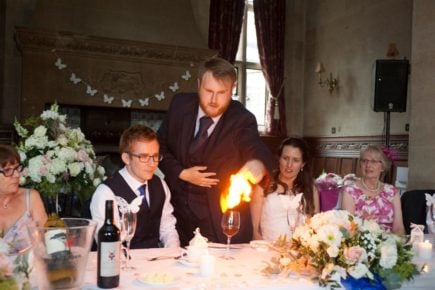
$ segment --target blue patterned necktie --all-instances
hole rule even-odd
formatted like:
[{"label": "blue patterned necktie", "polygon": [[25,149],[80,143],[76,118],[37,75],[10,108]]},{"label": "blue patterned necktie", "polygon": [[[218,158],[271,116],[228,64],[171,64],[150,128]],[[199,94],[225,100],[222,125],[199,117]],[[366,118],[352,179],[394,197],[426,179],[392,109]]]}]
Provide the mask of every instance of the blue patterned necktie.
[{"label": "blue patterned necktie", "polygon": [[138,189],[140,193],[140,196],[143,196],[143,198],[141,206],[142,206],[146,209],[150,207],[149,206],[146,198],[145,191],[146,193],[146,188],[147,184],[142,184],[144,185],[141,185]]},{"label": "blue patterned necktie", "polygon": [[199,129],[194,139],[191,144],[189,149],[189,153],[192,154],[196,152],[203,147],[204,143],[205,144],[208,137],[208,133],[207,131],[213,123],[213,119],[207,116],[204,116],[200,118],[200,124]]}]

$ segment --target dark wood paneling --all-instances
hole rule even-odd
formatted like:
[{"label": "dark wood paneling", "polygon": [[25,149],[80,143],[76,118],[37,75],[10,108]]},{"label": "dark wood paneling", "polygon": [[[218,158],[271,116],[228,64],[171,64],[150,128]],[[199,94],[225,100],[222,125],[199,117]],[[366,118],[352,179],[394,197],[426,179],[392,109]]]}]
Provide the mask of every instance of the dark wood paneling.
[{"label": "dark wood paneling", "polygon": [[[358,176],[361,175],[359,163],[358,162],[361,149],[365,148],[368,144],[374,144],[380,146],[384,144],[384,138],[381,136],[359,136],[354,137],[313,137],[305,138],[311,148],[313,155],[312,165],[314,178],[318,176],[323,172],[329,172],[336,173],[343,176],[352,172]],[[397,151],[397,159],[390,170],[390,174],[387,178],[388,182],[394,183],[396,174],[396,167],[401,166],[407,167],[408,161],[408,135],[396,135],[390,137],[390,147]],[[266,136],[262,136],[262,140],[274,153],[276,150],[284,138]]]}]

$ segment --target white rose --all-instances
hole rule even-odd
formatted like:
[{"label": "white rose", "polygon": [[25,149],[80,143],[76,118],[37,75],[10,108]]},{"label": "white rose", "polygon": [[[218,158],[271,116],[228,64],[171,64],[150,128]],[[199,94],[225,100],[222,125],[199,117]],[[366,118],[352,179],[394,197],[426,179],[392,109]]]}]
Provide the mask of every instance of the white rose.
[{"label": "white rose", "polygon": [[21,162],[24,162],[27,158],[26,153],[20,150],[18,151],[20,158]]},{"label": "white rose", "polygon": [[383,231],[382,230],[378,223],[376,221],[368,219],[367,219],[363,221],[362,229],[368,231],[374,235],[377,236],[381,235]]},{"label": "white rose", "polygon": [[57,139],[57,141],[60,145],[65,146],[68,144],[68,139],[64,136],[66,135],[61,134],[63,135],[59,135]]},{"label": "white rose", "polygon": [[53,148],[57,146],[59,144],[55,141],[49,141],[47,144],[47,145],[49,148]]},{"label": "white rose", "polygon": [[42,156],[39,155],[34,157],[29,160],[28,166],[29,172],[28,170],[28,175],[31,179],[32,181],[37,182],[41,182],[41,177],[39,172],[41,167],[43,166]]},{"label": "white rose", "polygon": [[329,247],[328,247],[326,251],[327,251],[328,255],[332,258],[333,258],[337,257],[339,252],[339,248],[335,246],[331,246]]},{"label": "white rose", "polygon": [[85,163],[85,170],[87,174],[88,174],[91,179],[95,178],[94,177],[95,168],[94,168],[93,164],[87,163]]},{"label": "white rose", "polygon": [[55,176],[51,174],[47,174],[46,178],[49,183],[55,183],[56,181],[56,180]]},{"label": "white rose", "polygon": [[78,162],[76,162],[69,164],[68,167],[70,174],[73,177],[77,176],[81,171],[83,168],[83,164]]},{"label": "white rose", "polygon": [[396,242],[392,239],[388,239],[380,245],[380,249],[381,255],[379,263],[383,268],[390,269],[395,265],[396,265],[397,259],[397,249]]},{"label": "white rose", "polygon": [[291,262],[290,258],[286,257],[281,257],[279,261],[280,261],[280,265],[284,266],[285,267]]},{"label": "white rose", "polygon": [[36,128],[35,129],[33,135],[34,133],[34,136],[38,137],[42,137],[46,135],[47,129],[47,128],[41,125]]},{"label": "white rose", "polygon": [[61,159],[67,162],[70,162],[75,160],[77,156],[77,153],[73,148],[69,147],[63,147],[57,152],[57,156]]},{"label": "white rose", "polygon": [[54,175],[57,175],[66,171],[67,169],[67,167],[65,161],[59,158],[56,158],[52,160],[51,165],[49,169],[50,173]]},{"label": "white rose", "polygon": [[101,179],[99,178],[95,178],[93,181],[93,186],[96,187],[101,183]]},{"label": "white rose", "polygon": [[100,166],[98,166],[97,169],[98,173],[100,176],[104,176],[105,175],[105,171],[104,167]]},{"label": "white rose", "polygon": [[357,265],[348,268],[348,272],[350,275],[356,279],[359,279],[363,277],[367,274],[368,270],[367,266],[366,265],[362,263],[355,264]]}]

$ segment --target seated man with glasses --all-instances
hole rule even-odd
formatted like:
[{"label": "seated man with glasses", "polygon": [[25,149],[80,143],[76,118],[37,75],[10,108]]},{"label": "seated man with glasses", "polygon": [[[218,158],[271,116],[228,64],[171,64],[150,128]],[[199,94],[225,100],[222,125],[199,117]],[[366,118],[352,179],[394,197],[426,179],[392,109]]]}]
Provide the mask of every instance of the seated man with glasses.
[{"label": "seated man with glasses", "polygon": [[[175,228],[176,220],[173,214],[173,208],[170,202],[171,195],[169,189],[164,180],[154,174],[162,157],[156,133],[151,129],[142,125],[134,125],[124,131],[120,140],[120,149],[121,158],[125,166],[98,186],[91,200],[90,209],[93,219],[98,222],[98,228],[100,228],[104,222],[105,216],[105,201],[110,199],[115,201],[116,204],[115,196],[119,196],[125,199],[129,203],[139,196],[143,196],[142,202],[139,210],[137,214],[137,222],[135,235],[131,241],[131,248],[153,248],[158,247],[162,243],[164,247],[179,247],[179,239],[178,234]],[[114,215],[115,223],[119,226],[119,214]]]}]

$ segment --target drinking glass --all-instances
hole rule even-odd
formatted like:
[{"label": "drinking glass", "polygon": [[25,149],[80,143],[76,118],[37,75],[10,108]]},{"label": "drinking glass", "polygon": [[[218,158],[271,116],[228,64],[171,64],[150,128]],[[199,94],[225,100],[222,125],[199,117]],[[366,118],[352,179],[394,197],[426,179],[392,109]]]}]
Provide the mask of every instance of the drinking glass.
[{"label": "drinking glass", "polygon": [[238,233],[238,232],[240,228],[240,214],[238,211],[232,210],[228,210],[223,214],[221,222],[221,226],[223,230],[224,233],[227,237],[226,255],[222,257],[225,259],[233,259],[233,258],[229,256],[231,238]]},{"label": "drinking glass", "polygon": [[134,269],[134,267],[127,265],[129,264],[130,254],[130,242],[133,237],[135,233],[137,220],[137,214],[128,209],[122,214],[120,222],[121,228],[121,240],[124,245],[125,243],[126,257],[126,261],[124,265],[123,264],[122,269],[127,271],[130,270]]}]

